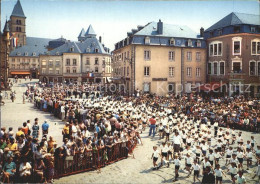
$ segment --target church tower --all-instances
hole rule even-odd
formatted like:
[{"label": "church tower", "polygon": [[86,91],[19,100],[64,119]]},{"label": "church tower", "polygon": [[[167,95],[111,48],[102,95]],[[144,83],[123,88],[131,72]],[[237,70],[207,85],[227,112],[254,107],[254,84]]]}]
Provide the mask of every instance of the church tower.
[{"label": "church tower", "polygon": [[17,0],[17,2],[14,8],[10,17],[9,24],[10,31],[12,40],[11,41],[11,49],[12,51],[15,47],[19,47],[25,45],[26,45],[26,23],[25,25],[26,18],[23,11],[20,1],[21,0]]}]

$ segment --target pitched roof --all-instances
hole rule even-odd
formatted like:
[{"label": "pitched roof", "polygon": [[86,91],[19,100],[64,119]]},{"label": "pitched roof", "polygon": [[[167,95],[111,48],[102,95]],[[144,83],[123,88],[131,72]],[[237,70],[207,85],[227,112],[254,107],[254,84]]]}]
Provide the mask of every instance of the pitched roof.
[{"label": "pitched roof", "polygon": [[91,24],[90,24],[85,34],[86,38],[88,36],[96,36],[96,34]]},{"label": "pitched roof", "polygon": [[26,37],[26,45],[17,48],[13,50],[10,54],[10,56],[18,56],[19,53],[21,57],[22,56],[29,56],[27,57],[35,56],[35,57],[40,55],[47,51],[48,42],[53,39],[42,38],[30,37]]},{"label": "pitched roof", "polygon": [[26,18],[23,11],[20,1],[21,0],[17,0],[16,6],[15,4],[12,14],[11,15],[11,16],[22,17]]},{"label": "pitched roof", "polygon": [[78,37],[78,38],[83,37],[85,37],[85,31],[83,27],[82,29]]},{"label": "pitched roof", "polygon": [[205,30],[208,31],[209,31],[225,27],[233,25],[245,24],[256,25],[260,25],[260,15],[249,14],[241,13],[237,13],[233,12],[228,15],[220,20],[216,23],[207,29]]},{"label": "pitched roof", "polygon": [[52,55],[57,55],[58,52],[60,54],[65,53],[81,53],[81,51],[76,42],[72,41],[74,42],[69,41],[64,44],[54,49],[49,52],[51,56]]},{"label": "pitched roof", "polygon": [[158,34],[157,27],[157,22],[152,22],[148,24],[147,24],[144,28],[139,31],[138,31],[133,35],[151,36],[168,37],[172,37],[189,38],[197,38],[197,36],[198,34],[188,27],[186,26],[177,25],[167,24],[163,23],[163,34]]}]

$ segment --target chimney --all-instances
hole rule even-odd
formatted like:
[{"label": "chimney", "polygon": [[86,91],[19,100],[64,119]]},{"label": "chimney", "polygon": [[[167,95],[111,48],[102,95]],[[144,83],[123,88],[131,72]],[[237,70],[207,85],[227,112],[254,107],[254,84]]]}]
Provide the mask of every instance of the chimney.
[{"label": "chimney", "polygon": [[108,53],[110,53],[110,49],[108,47]]},{"label": "chimney", "polygon": [[159,21],[157,24],[157,30],[158,34],[163,34],[163,21],[162,23],[160,18]]},{"label": "chimney", "polygon": [[204,37],[204,29],[205,28],[201,27],[200,32],[200,37]]},{"label": "chimney", "polygon": [[103,37],[99,36],[99,42],[102,43],[102,38]]}]

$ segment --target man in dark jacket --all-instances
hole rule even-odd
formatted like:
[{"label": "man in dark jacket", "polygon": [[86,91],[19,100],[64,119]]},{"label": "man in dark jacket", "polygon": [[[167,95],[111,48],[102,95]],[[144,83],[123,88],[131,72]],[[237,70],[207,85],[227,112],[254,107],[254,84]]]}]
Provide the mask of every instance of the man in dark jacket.
[{"label": "man in dark jacket", "polygon": [[203,174],[202,184],[215,184],[215,178],[214,174],[210,172],[210,167],[206,167],[206,168]]}]

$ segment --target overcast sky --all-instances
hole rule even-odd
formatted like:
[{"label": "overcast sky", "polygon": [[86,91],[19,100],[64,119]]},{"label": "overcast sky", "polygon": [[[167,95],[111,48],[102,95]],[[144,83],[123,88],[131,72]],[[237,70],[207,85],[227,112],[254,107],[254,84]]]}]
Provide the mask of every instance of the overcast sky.
[{"label": "overcast sky", "polygon": [[[125,38],[128,31],[140,25],[144,25],[152,21],[158,21],[159,19],[168,24],[186,25],[195,31],[199,33],[200,27],[207,28],[232,12],[259,14],[260,8],[260,4],[258,0],[250,1],[99,1],[73,0],[20,0],[26,17],[26,30],[27,36],[36,37],[51,38],[55,39],[62,36],[67,39],[77,41],[77,38],[82,28],[87,29],[90,23],[92,25],[97,35],[102,36],[104,44],[113,50],[115,43]],[[2,30],[7,16],[9,18],[15,5],[17,0],[2,0],[2,8],[1,12]]]}]

